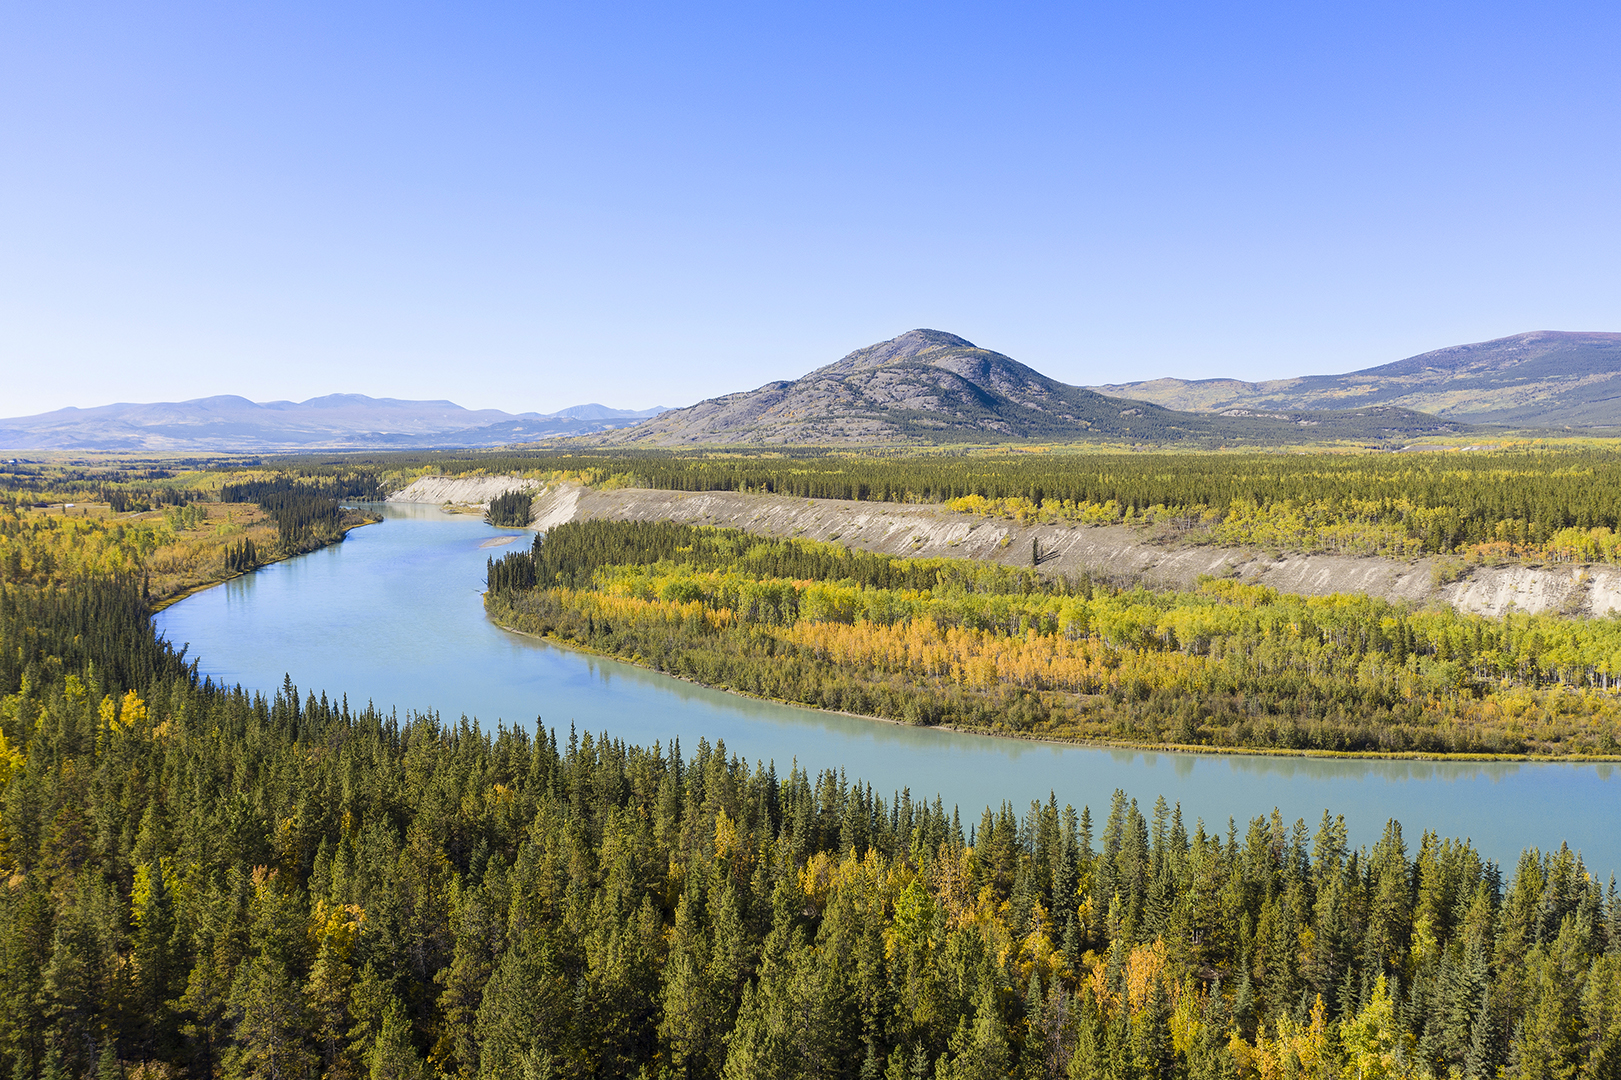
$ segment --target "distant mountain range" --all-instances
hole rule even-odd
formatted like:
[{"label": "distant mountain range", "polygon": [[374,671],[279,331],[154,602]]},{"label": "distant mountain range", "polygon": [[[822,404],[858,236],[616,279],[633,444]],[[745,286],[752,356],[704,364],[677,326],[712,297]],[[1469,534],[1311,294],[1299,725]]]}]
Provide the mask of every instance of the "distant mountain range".
[{"label": "distant mountain range", "polygon": [[1416,410],[1461,423],[1550,428],[1621,427],[1621,333],[1541,331],[1442,349],[1344,375],[1318,375],[1261,382],[1246,382],[1230,379],[1185,380],[1166,378],[1093,387],[1097,392],[1149,401],[1171,409],[1216,413],[1244,410],[1343,409],[1374,404]]},{"label": "distant mountain range", "polygon": [[511,414],[498,410],[468,410],[449,401],[414,401],[336,393],[297,403],[286,401],[256,403],[239,396],[225,395],[172,403],[116,404],[86,409],[68,408],[28,417],[0,419],[0,450],[57,450],[132,452],[259,452],[283,450],[363,448],[391,449],[488,447],[546,438],[601,432],[634,424],[665,411],[661,408],[639,411],[613,409],[597,404],[580,405],[548,414],[533,413]]},{"label": "distant mountain range", "polygon": [[645,447],[933,444],[1035,440],[1262,446],[1321,440],[1386,444],[1466,431],[1482,424],[1548,429],[1621,427],[1621,334],[1544,331],[1444,349],[1358,372],[1268,381],[1158,379],[1086,388],[1064,384],[1002,354],[942,331],[919,329],[859,350],[799,378],[706,400],[687,408],[632,411],[587,404],[547,414],[465,409],[449,401],[410,401],[341,393],[297,403],[218,396],[175,403],[119,404],[0,420],[0,450],[245,453],[323,449],[476,448],[580,438],[595,445]]},{"label": "distant mountain range", "polygon": [[1458,432],[1461,426],[1405,409],[1385,407],[1321,411],[1271,409],[1250,415],[1222,417],[1168,409],[1142,400],[1129,400],[1058,382],[1010,358],[939,330],[918,329],[854,352],[799,379],[769,383],[752,391],[731,394],[666,412],[637,426],[591,437],[591,442],[609,445],[667,447],[718,445],[915,444],[1037,439],[1269,444],[1313,438],[1384,441]]}]

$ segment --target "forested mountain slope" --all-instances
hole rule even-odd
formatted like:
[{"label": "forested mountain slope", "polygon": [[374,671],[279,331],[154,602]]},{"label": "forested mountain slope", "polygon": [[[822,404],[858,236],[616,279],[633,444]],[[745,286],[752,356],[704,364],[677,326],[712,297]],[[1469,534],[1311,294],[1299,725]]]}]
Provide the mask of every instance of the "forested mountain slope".
[{"label": "forested mountain slope", "polygon": [[1094,387],[1097,392],[1151,401],[1167,408],[1217,413],[1259,409],[1343,409],[1374,405],[1410,409],[1469,424],[1507,424],[1556,428],[1621,426],[1621,334],[1541,331],[1432,351],[1389,364],[1341,375],[1318,375],[1253,383],[1230,379],[1183,380],[1167,378]]},{"label": "forested mountain slope", "polygon": [[1026,439],[1272,444],[1339,439],[1378,441],[1460,431],[1460,426],[1400,409],[1384,408],[1257,417],[1212,417],[1171,411],[1142,401],[1122,400],[1058,382],[1010,358],[944,332],[919,329],[854,352],[799,379],[769,383],[753,391],[731,394],[672,411],[633,428],[592,439],[604,445],[649,447],[914,443],[919,444]]}]

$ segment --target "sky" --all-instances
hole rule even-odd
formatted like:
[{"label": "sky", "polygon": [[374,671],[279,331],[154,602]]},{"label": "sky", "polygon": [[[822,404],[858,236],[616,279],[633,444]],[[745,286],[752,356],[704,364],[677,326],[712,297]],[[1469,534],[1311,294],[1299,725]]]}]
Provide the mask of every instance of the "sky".
[{"label": "sky", "polygon": [[231,3],[0,3],[0,417],[120,401],[176,400],[230,392],[265,401],[350,392],[543,413],[590,400],[625,409],[682,404],[800,374],[915,326],[947,330],[1081,386],[1163,376],[1266,378],[1357,369],[1450,345],[1537,329],[1621,330],[1621,5],[1592,3],[864,4]]}]

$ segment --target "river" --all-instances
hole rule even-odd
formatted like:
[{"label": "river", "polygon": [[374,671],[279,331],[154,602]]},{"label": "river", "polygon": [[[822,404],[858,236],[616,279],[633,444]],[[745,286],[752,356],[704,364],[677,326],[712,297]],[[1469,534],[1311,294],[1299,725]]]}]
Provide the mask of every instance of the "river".
[{"label": "river", "polygon": [[1425,829],[1469,839],[1510,873],[1521,849],[1570,843],[1602,877],[1621,870],[1621,766],[1606,764],[1324,759],[1266,755],[1204,755],[1060,746],[902,726],[748,699],[503,631],[485,618],[480,595],[486,558],[511,549],[488,544],[511,538],[524,545],[530,537],[428,506],[387,504],[383,523],[354,530],[343,543],[256,571],[185,599],[155,616],[159,631],[176,645],[189,644],[203,674],[228,684],[272,693],[288,674],[299,687],[407,713],[413,709],[532,729],[537,720],[566,734],[569,725],[644,745],[678,739],[687,754],[704,737],[751,761],[773,761],[784,774],[793,760],[813,772],[838,767],[886,795],[908,786],[915,799],[941,797],[973,824],[984,807],[1010,800],[1019,811],[1054,792],[1060,804],[1090,805],[1099,829],[1113,790],[1123,788],[1148,811],[1158,794],[1180,804],[1190,832],[1197,818],[1224,834],[1231,816],[1242,834],[1249,819],[1279,809],[1288,823],[1302,817],[1314,831],[1324,809],[1345,815],[1353,844],[1372,844],[1392,816],[1401,821],[1411,852]]}]

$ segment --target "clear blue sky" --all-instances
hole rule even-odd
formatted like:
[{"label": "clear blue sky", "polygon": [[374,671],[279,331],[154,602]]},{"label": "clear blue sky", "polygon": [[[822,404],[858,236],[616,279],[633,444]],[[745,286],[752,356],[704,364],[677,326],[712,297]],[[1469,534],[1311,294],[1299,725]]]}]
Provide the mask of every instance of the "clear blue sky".
[{"label": "clear blue sky", "polygon": [[0,416],[78,405],[239,393],[263,401],[344,391],[543,412],[590,399],[627,408],[680,403],[792,376],[917,325],[953,331],[1076,384],[1170,375],[1260,378],[1370,366],[1432,348],[1535,329],[1621,330],[1621,6],[1610,4],[471,4],[11,3],[0,28]]}]

